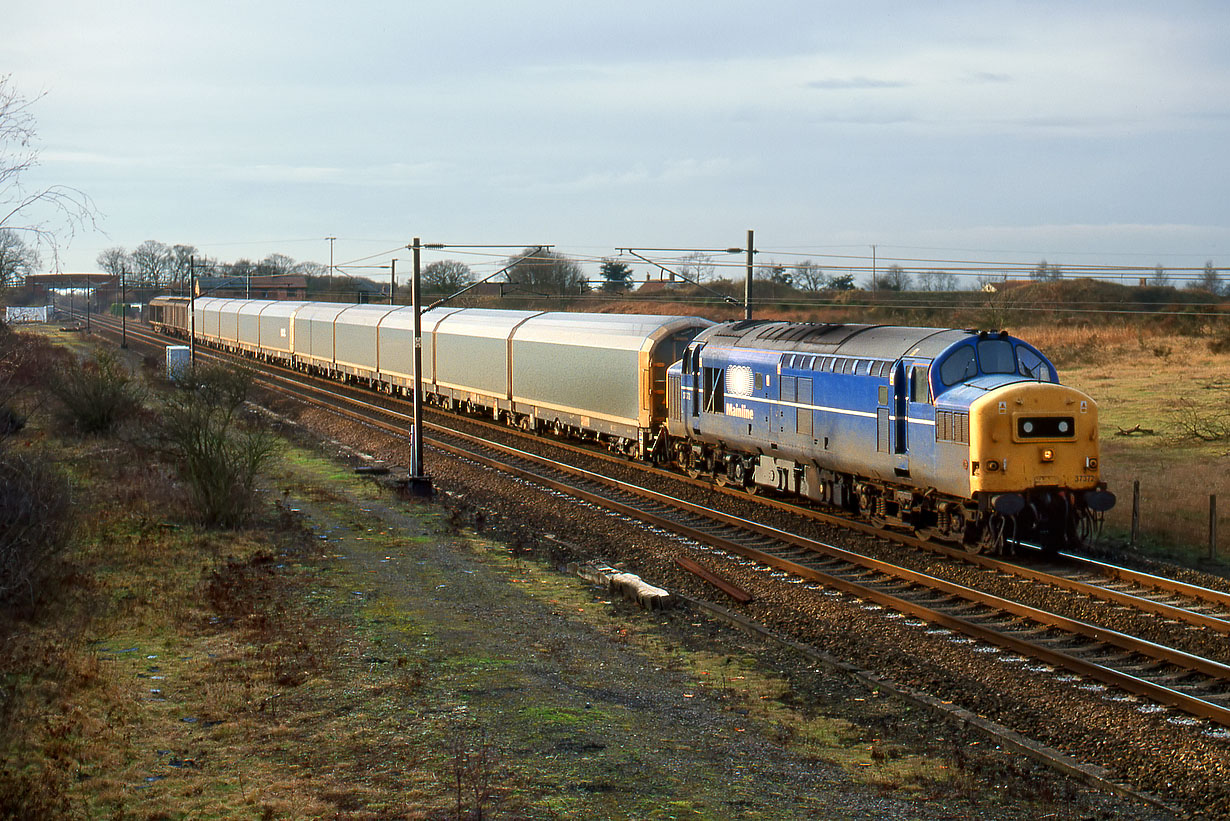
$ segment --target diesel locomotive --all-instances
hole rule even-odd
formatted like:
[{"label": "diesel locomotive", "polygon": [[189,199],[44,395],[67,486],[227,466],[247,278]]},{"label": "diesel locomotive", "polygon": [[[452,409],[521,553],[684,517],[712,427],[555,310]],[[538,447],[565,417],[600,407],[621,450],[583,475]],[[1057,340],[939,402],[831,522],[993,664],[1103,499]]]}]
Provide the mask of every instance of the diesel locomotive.
[{"label": "diesel locomotive", "polygon": [[[1115,500],[1100,478],[1097,407],[1088,395],[1059,383],[1055,367],[1038,349],[1007,333],[892,326],[747,321],[716,323],[695,317],[437,308],[422,314],[424,399],[443,408],[481,413],[524,429],[590,439],[631,457],[676,465],[689,474],[757,492],[765,487],[843,509],[882,526],[903,527],[977,551],[996,552],[1025,541],[1051,551],[1085,544]],[[198,298],[192,320],[187,298],[151,299],[149,319],[156,328],[183,336],[194,326],[199,342],[394,393],[409,393],[412,315],[409,307]]]},{"label": "diesel locomotive", "polygon": [[859,513],[877,524],[910,527],[920,534],[962,544],[972,551],[995,551],[1024,540],[1051,551],[1083,544],[1115,500],[1100,479],[1097,406],[1085,393],[1060,384],[1054,365],[1033,346],[1006,333],[889,326],[746,321],[715,325],[700,332],[668,372],[668,430],[674,459],[690,473],[749,488],[770,487]]}]

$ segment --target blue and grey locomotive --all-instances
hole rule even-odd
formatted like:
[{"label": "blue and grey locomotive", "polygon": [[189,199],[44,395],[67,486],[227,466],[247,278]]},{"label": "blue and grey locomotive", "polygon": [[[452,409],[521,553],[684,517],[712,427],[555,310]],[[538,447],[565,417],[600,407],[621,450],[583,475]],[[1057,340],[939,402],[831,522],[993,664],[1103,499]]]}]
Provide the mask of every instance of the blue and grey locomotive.
[{"label": "blue and grey locomotive", "polygon": [[675,459],[693,476],[702,474],[749,489],[774,488],[857,512],[880,524],[904,526],[978,550],[1000,549],[1009,541],[1030,540],[1050,550],[1081,544],[1114,500],[1099,477],[1097,405],[1082,392],[1059,384],[1054,365],[1033,346],[1008,334],[910,327],[745,321],[715,325],[699,333],[668,373],[669,419]]}]

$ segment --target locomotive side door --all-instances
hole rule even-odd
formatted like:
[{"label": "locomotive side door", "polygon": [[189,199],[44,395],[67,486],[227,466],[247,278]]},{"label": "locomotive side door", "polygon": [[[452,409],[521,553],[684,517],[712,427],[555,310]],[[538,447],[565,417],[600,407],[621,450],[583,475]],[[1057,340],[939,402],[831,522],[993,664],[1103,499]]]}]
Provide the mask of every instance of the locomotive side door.
[{"label": "locomotive side door", "polygon": [[892,380],[892,404],[891,447],[894,471],[899,476],[909,476],[909,450],[908,417],[911,396],[912,370],[908,363],[902,361],[895,364]]},{"label": "locomotive side door", "polygon": [[904,455],[908,453],[907,446],[907,423],[909,392],[909,370],[903,362],[898,362],[893,370],[892,385],[892,415],[893,419],[892,430],[892,453]]},{"label": "locomotive side door", "polygon": [[701,391],[701,378],[700,355],[705,343],[700,343],[690,348],[684,356],[685,374],[690,374],[691,390],[689,406],[690,425],[694,433],[699,434],[699,416],[702,402]]}]

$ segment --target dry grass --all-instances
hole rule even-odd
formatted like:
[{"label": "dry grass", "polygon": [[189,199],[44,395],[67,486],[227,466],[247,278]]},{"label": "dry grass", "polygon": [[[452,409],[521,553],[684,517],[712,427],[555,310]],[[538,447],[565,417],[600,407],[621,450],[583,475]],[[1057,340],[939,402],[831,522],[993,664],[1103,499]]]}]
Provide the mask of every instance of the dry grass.
[{"label": "dry grass", "polygon": [[[1120,500],[1107,519],[1111,534],[1122,539],[1130,528],[1132,484],[1141,482],[1141,530],[1144,547],[1191,562],[1207,554],[1209,495],[1217,494],[1220,512],[1219,532],[1223,559],[1230,554],[1226,539],[1230,527],[1230,439],[1207,441],[1191,436],[1190,415],[1210,420],[1224,417],[1230,404],[1230,352],[1214,352],[1219,335],[1213,327],[1196,337],[1126,325],[1085,329],[1046,327],[1020,330],[1019,334],[1058,359],[1061,380],[1088,393],[1099,404],[1103,475]],[[1138,428],[1152,433],[1119,434]]]}]

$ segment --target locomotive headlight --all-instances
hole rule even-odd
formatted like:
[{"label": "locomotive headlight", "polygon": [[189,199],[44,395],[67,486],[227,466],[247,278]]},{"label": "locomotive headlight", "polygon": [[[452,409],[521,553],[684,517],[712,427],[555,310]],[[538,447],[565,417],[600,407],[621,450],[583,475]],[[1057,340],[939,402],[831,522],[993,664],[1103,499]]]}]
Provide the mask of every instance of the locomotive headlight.
[{"label": "locomotive headlight", "polygon": [[999,460],[991,459],[986,461],[985,465],[987,470],[991,472],[999,471],[1001,466]]},{"label": "locomotive headlight", "polygon": [[1086,467],[1091,470],[1096,470],[1098,467],[1098,459],[1095,457],[1087,457],[1085,461]]},{"label": "locomotive headlight", "polygon": [[1055,457],[1054,450],[1051,448],[1045,448],[1041,450],[1040,458],[1042,462],[1053,462]]}]

